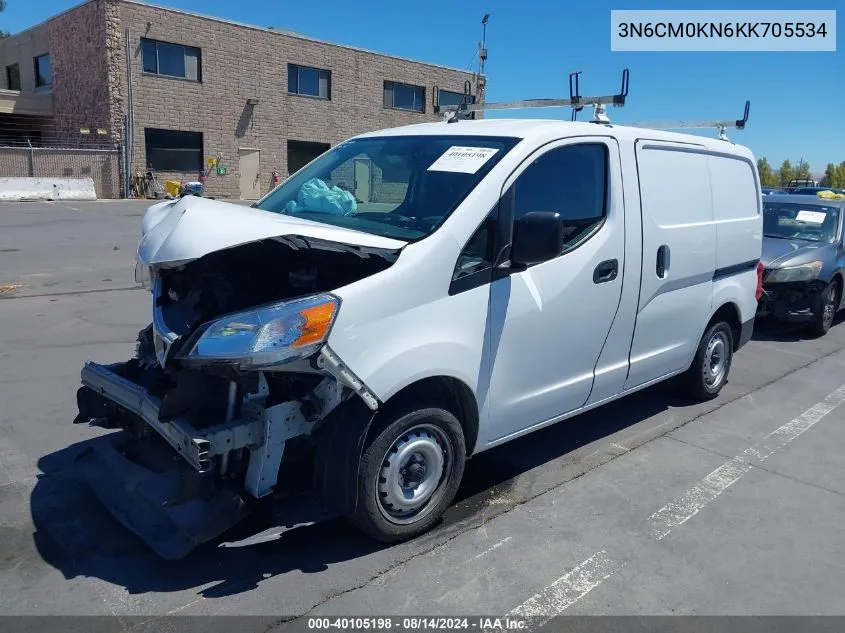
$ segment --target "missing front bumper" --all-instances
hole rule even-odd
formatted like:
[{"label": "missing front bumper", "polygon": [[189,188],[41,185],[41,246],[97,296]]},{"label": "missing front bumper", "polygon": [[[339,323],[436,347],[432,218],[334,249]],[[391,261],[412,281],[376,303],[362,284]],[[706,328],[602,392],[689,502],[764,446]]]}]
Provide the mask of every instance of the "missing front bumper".
[{"label": "missing front bumper", "polygon": [[132,443],[121,434],[114,438],[105,438],[93,448],[86,449],[76,459],[77,471],[100,502],[119,522],[141,539],[163,559],[176,560],[183,558],[199,545],[217,537],[240,521],[250,512],[244,500],[235,490],[227,487],[217,487],[209,475],[177,468],[157,472],[127,457],[132,451]]},{"label": "missing front bumper", "polygon": [[200,430],[177,418],[164,421],[160,420],[161,401],[143,387],[119,375],[123,364],[101,365],[89,361],[85,363],[80,377],[84,386],[125,410],[137,416],[158,433],[198,472],[209,472],[212,468],[212,457],[242,448],[258,446],[263,442],[263,431],[260,416],[246,420],[238,420]]},{"label": "missing front bumper", "polygon": [[763,318],[772,318],[782,321],[801,323],[811,322],[814,317],[813,306],[819,291],[815,285],[807,283],[795,283],[793,284],[765,284],[763,295],[758,303],[757,316]]}]

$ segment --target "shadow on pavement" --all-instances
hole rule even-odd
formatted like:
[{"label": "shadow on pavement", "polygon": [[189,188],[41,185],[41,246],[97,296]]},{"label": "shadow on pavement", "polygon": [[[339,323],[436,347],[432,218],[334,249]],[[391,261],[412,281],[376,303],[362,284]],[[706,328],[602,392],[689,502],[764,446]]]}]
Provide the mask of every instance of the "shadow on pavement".
[{"label": "shadow on pavement", "polygon": [[[805,340],[814,340],[820,338],[811,332],[809,328],[806,324],[781,322],[770,319],[760,319],[755,322],[755,327],[752,340],[759,341],[788,342],[795,342]],[[836,327],[845,322],[845,312],[840,311],[834,320],[831,330]]]},{"label": "shadow on pavement", "polygon": [[[577,471],[581,457],[570,453],[648,418],[671,406],[682,406],[686,403],[672,398],[671,387],[659,385],[579,416],[572,421],[556,424],[483,453],[469,461],[458,498],[439,527],[415,541],[394,546],[394,552],[362,536],[345,520],[337,519],[287,532],[279,540],[240,548],[219,548],[217,543],[242,538],[267,527],[260,518],[249,517],[216,542],[207,543],[177,563],[160,559],[112,517],[73,474],[72,460],[90,444],[107,440],[106,436],[82,442],[42,458],[38,465],[43,472],[31,495],[31,512],[35,529],[33,537],[40,556],[67,578],[81,576],[94,577],[125,588],[129,593],[170,592],[198,589],[198,594],[208,599],[230,596],[255,589],[262,580],[296,570],[309,574],[325,571],[329,565],[378,553],[388,553],[387,561],[404,560],[420,550],[426,550],[587,470]],[[532,470],[555,460],[575,465],[575,474],[549,477],[546,471],[540,487],[522,485]],[[509,491],[508,502],[494,507],[488,501]]]}]

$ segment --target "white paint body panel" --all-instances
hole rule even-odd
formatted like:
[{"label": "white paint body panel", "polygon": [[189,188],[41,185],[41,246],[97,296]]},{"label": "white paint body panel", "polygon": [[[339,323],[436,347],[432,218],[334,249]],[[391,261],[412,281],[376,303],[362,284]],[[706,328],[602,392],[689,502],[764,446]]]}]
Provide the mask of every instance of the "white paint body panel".
[{"label": "white paint body panel", "polygon": [[213,252],[259,240],[288,235],[296,235],[362,246],[392,249],[402,248],[405,242],[284,215],[276,214],[241,205],[205,199],[194,196],[188,196],[175,200],[152,205],[146,212],[142,222],[142,236],[138,249],[138,258],[144,265],[174,266],[196,259]]},{"label": "white paint body panel", "polygon": [[[681,372],[688,367],[708,320],[721,305],[733,304],[744,323],[755,316],[756,273],[750,267],[715,279],[716,270],[759,260],[761,245],[760,188],[753,155],[747,149],[717,139],[630,128],[583,123],[501,120],[425,124],[385,130],[361,136],[466,135],[469,147],[473,136],[511,136],[523,139],[503,157],[436,231],[421,241],[409,243],[228,204],[194,198],[153,206],[146,215],[138,259],[148,264],[175,265],[233,245],[280,235],[300,235],[364,246],[402,249],[397,261],[387,270],[335,290],[342,302],[327,344],[382,403],[422,378],[445,376],[461,381],[475,397],[480,414],[475,453]],[[519,173],[525,160],[554,146],[598,139],[610,148],[608,214],[604,226],[575,250],[549,261],[462,292],[448,294],[459,252],[498,202],[503,190]],[[612,283],[593,283],[595,265],[610,258],[619,260],[619,274]],[[669,274],[662,280],[655,275],[656,249],[661,243],[670,245]],[[710,165],[710,155],[729,157]]]}]

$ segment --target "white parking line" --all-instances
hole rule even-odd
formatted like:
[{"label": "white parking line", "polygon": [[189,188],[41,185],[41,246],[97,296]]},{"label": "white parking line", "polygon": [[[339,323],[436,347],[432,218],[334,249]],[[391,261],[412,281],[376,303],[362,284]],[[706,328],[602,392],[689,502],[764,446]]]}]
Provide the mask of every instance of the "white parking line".
[{"label": "white parking line", "polygon": [[623,564],[608,557],[607,552],[602,550],[588,558],[540,592],[536,594],[508,613],[508,616],[537,618],[530,623],[537,629],[575,603],[613,574],[622,568]]},{"label": "white parking line", "polygon": [[845,384],[805,412],[766,436],[760,443],[747,449],[709,474],[694,486],[649,517],[648,522],[650,535],[657,540],[665,538],[673,528],[686,522],[719,496],[739,479],[755,465],[762,462],[813,426],[825,416],[845,401]]},{"label": "white parking line", "polygon": [[466,561],[465,565],[479,559],[500,547],[512,539],[513,537],[509,536],[498,542]]}]

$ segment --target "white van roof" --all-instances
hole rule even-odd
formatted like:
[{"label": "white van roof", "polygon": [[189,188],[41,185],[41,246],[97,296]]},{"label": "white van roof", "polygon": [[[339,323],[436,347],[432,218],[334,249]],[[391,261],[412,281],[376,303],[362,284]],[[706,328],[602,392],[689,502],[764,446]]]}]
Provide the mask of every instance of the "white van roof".
[{"label": "white van roof", "polygon": [[719,138],[660,130],[612,124],[608,125],[586,122],[577,122],[545,119],[502,119],[462,120],[453,123],[441,122],[424,123],[379,130],[360,135],[354,138],[425,135],[476,136],[494,136],[549,141],[568,136],[582,136],[595,135],[610,136],[623,140],[633,141],[639,139],[661,140],[684,143],[694,143],[704,147],[708,150],[741,155],[753,159],[753,155],[746,147]]}]

